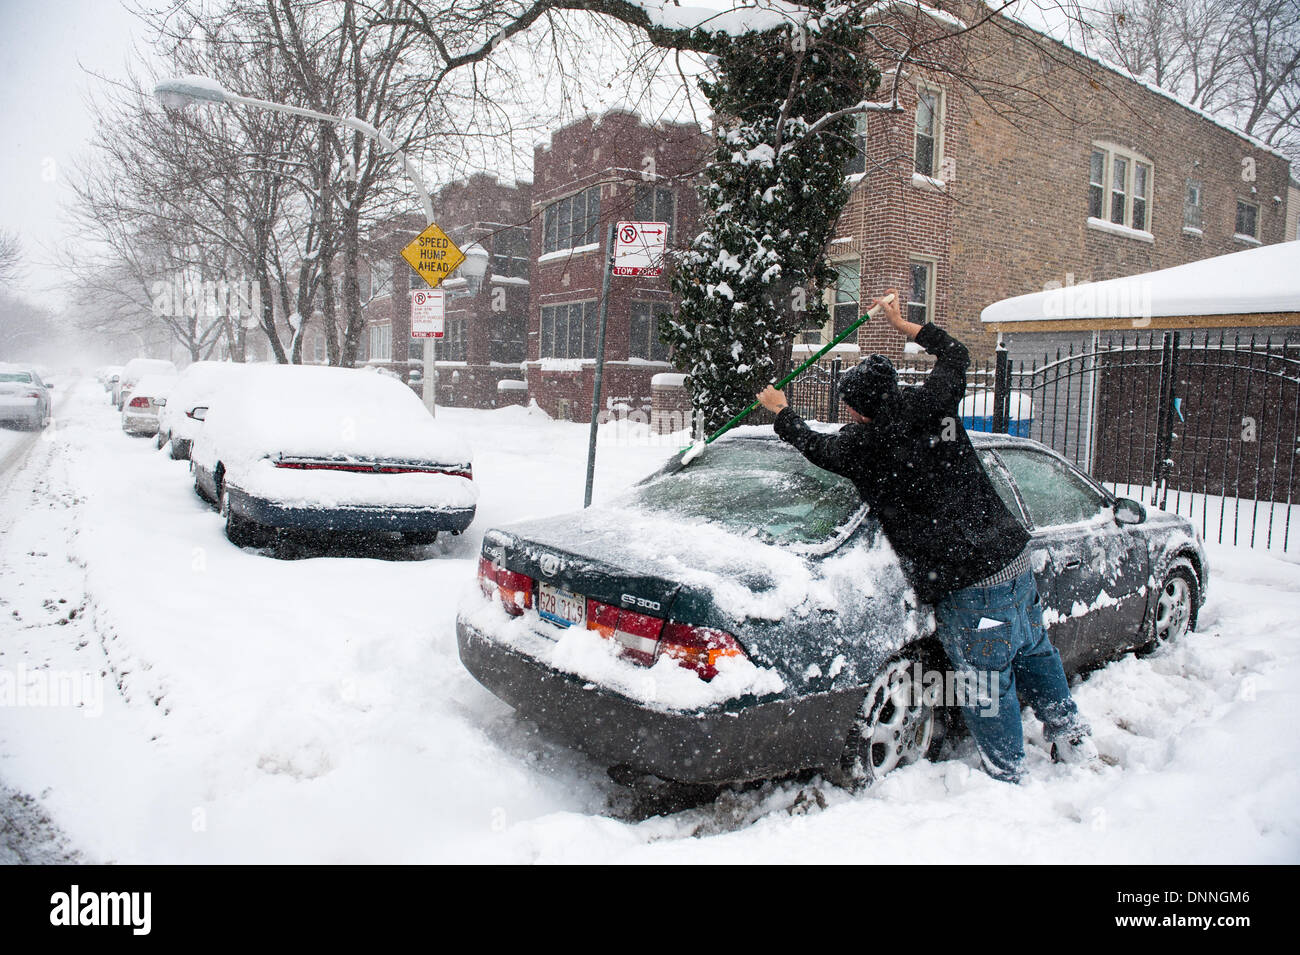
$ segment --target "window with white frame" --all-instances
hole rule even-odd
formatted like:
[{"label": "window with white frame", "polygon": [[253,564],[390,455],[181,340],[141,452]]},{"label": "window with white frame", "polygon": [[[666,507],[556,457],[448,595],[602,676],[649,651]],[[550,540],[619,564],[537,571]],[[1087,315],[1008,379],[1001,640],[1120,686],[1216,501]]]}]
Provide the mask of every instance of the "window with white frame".
[{"label": "window with white frame", "polygon": [[846,161],[844,171],[845,176],[864,174],[866,169],[867,114],[864,112],[853,115],[853,135],[854,152]]},{"label": "window with white frame", "polygon": [[907,319],[912,322],[923,325],[932,320],[933,312],[935,276],[935,263],[930,260],[914,258],[910,261],[910,280],[909,297],[907,303]]},{"label": "window with white frame", "polygon": [[449,319],[444,320],[444,337],[436,343],[438,357],[451,361],[466,361],[467,337],[467,321],[463,319]]},{"label": "window with white frame", "polygon": [[934,88],[922,87],[918,89],[918,99],[915,117],[914,172],[933,179],[941,165],[943,100],[942,91]]},{"label": "window with white frame", "polygon": [[1094,144],[1090,159],[1089,194],[1089,217],[1140,231],[1150,231],[1153,167],[1150,161],[1137,154],[1119,147],[1106,144]]},{"label": "window with white frame", "polygon": [[598,304],[592,300],[588,301],[541,307],[541,358],[596,358]]},{"label": "window with white frame", "polygon": [[860,262],[855,259],[832,263],[837,275],[832,304],[832,317],[833,337],[841,333],[859,317],[861,296],[860,291],[861,285]]},{"label": "window with white frame", "polygon": [[497,276],[520,278],[528,278],[529,230],[515,226],[496,233],[492,236],[491,272]]},{"label": "window with white frame", "polygon": [[637,221],[650,222],[664,222],[668,224],[667,242],[671,245],[675,215],[675,195],[671,189],[658,186],[638,185],[634,191],[633,220]]},{"label": "window with white frame", "polygon": [[630,310],[630,330],[629,357],[664,362],[669,361],[669,346],[660,341],[660,325],[672,312],[671,304],[667,302],[633,301]]},{"label": "window with white frame", "polygon": [[371,325],[369,331],[369,361],[391,361],[391,325],[385,324],[383,325]]},{"label": "window with white frame", "polygon": [[1184,209],[1184,228],[1202,230],[1202,184],[1198,181],[1188,179],[1186,185]]},{"label": "window with white frame", "polygon": [[600,195],[600,186],[594,186],[548,205],[543,212],[543,254],[578,247],[599,241]]},{"label": "window with white frame", "polygon": [[1234,233],[1239,236],[1258,239],[1258,205],[1238,198]]}]

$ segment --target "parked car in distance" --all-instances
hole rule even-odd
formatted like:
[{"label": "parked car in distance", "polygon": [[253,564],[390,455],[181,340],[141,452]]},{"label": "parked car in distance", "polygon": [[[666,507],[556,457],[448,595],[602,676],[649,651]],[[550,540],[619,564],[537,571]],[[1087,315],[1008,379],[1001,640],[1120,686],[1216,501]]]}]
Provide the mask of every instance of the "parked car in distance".
[{"label": "parked car in distance", "polygon": [[197,494],[219,507],[229,540],[242,547],[268,544],[278,529],[363,533],[399,533],[412,544],[431,543],[441,531],[461,532],[474,520],[477,498],[469,446],[433,418],[418,397],[400,381],[368,371],[312,366],[248,366],[235,388],[224,389],[212,407],[195,409],[205,424],[195,438],[190,453]]},{"label": "parked car in distance", "polygon": [[[461,660],[478,682],[545,730],[612,767],[682,782],[717,784],[819,770],[831,781],[858,786],[932,753],[944,726],[961,719],[917,685],[918,674],[948,671],[929,607],[917,602],[883,533],[848,481],[814,466],[765,428],[745,428],[677,472],[670,465],[607,505],[487,531],[481,550],[478,592],[464,598],[456,625]],[[1207,584],[1207,558],[1190,522],[1115,496],[1045,446],[1009,435],[969,434],[1001,497],[1028,527],[1047,633],[1073,675],[1121,653],[1177,638],[1194,627]]]},{"label": "parked car in distance", "polygon": [[147,436],[153,436],[158,432],[159,414],[166,403],[167,397],[176,380],[175,376],[149,374],[140,378],[124,396],[124,405],[121,415],[122,430],[128,434]]},{"label": "parked car in distance", "polygon": [[210,407],[223,389],[239,381],[248,365],[232,362],[200,361],[191,364],[176,378],[158,417],[158,448],[169,446],[171,458],[179,460],[188,460],[193,440],[203,425],[202,419],[196,416],[196,409]]},{"label": "parked car in distance", "polygon": [[147,374],[154,374],[175,377],[178,373],[175,364],[169,360],[136,358],[126,364],[113,388],[113,402],[119,411],[123,410],[124,394],[129,391],[140,378]]},{"label": "parked car in distance", "polygon": [[95,375],[97,380],[105,390],[111,394],[113,383],[120,375],[123,366],[117,365],[106,365],[97,369]]},{"label": "parked car in distance", "polygon": [[0,423],[15,424],[29,429],[36,430],[44,427],[50,416],[52,401],[49,388],[35,369],[24,365],[0,363]]}]

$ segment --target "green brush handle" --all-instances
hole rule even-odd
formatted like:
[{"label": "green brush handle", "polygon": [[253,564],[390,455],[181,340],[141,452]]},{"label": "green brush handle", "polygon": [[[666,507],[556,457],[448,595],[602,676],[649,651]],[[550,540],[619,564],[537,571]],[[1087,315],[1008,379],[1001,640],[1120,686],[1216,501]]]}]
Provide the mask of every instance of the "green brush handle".
[{"label": "green brush handle", "polygon": [[[880,310],[878,306],[869,310],[795,369],[774,385],[779,390],[826,354],[832,348],[841,342],[870,318],[877,316]],[[736,415],[705,440],[705,444],[709,444],[733,427],[756,409],[760,404],[757,399],[744,410]]]}]

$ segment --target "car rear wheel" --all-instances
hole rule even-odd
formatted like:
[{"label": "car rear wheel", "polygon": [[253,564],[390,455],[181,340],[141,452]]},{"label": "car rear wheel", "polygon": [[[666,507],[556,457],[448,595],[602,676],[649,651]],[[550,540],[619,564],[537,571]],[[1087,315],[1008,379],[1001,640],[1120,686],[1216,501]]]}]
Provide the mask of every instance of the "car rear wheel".
[{"label": "car rear wheel", "polygon": [[1150,652],[1162,645],[1176,641],[1196,628],[1199,599],[1199,582],[1193,567],[1184,559],[1178,559],[1165,573],[1160,587],[1143,651]]},{"label": "car rear wheel", "polygon": [[859,713],[850,732],[836,781],[851,788],[864,788],[897,768],[927,758],[936,740],[936,710],[916,680],[918,656],[901,656],[890,661],[881,668],[864,695]]},{"label": "car rear wheel", "polygon": [[230,504],[228,493],[224,481],[219,490],[219,511],[225,519],[225,533],[231,543],[239,547],[263,547],[270,543],[272,535],[269,529],[239,516],[233,510]]}]

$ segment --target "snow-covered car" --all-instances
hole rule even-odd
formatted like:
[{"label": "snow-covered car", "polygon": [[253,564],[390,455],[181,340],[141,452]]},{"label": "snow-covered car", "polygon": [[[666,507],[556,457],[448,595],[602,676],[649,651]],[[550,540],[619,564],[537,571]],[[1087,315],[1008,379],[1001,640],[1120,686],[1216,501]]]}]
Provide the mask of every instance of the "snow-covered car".
[{"label": "snow-covered car", "polygon": [[461,532],[473,521],[477,500],[470,449],[460,438],[434,420],[418,397],[399,381],[367,371],[323,366],[253,366],[204,413],[204,424],[189,453],[198,495],[217,505],[226,522],[226,535],[236,545],[264,545],[278,529],[367,533],[396,532],[414,544],[431,543],[441,531]]},{"label": "snow-covered car", "polygon": [[28,366],[12,364],[0,364],[0,423],[16,424],[34,430],[44,426],[49,417],[52,404],[49,389],[36,370]]},{"label": "snow-covered car", "polygon": [[191,364],[176,379],[158,416],[158,448],[169,446],[171,458],[181,460],[188,459],[193,440],[203,425],[202,415],[216,400],[222,389],[238,381],[247,366],[241,363],[208,361],[199,361]]},{"label": "snow-covered car", "polygon": [[146,375],[177,376],[178,372],[174,363],[169,360],[157,359],[135,358],[126,364],[113,387],[113,401],[118,410],[122,412],[125,401],[125,397],[142,377]]},{"label": "snow-covered car", "polygon": [[165,405],[167,396],[177,380],[175,375],[147,374],[134,383],[129,391],[124,394],[124,402],[121,414],[121,425],[124,432],[134,435],[153,436],[158,430],[160,412]]},{"label": "snow-covered car", "polygon": [[[620,771],[692,783],[723,783],[818,770],[835,782],[860,784],[932,753],[945,728],[961,718],[932,698],[932,675],[948,670],[929,606],[917,602],[882,531],[847,480],[817,468],[766,429],[748,428],[718,443],[683,470],[671,463],[610,504],[486,532],[476,587],[463,597],[456,626],[461,660],[478,682],[547,731]],[[1188,520],[1116,497],[1046,447],[1020,437],[971,433],[971,440],[1006,504],[1027,524],[1048,634],[1072,675],[1118,654],[1178,637],[1193,627],[1208,582],[1205,553]]]}]

